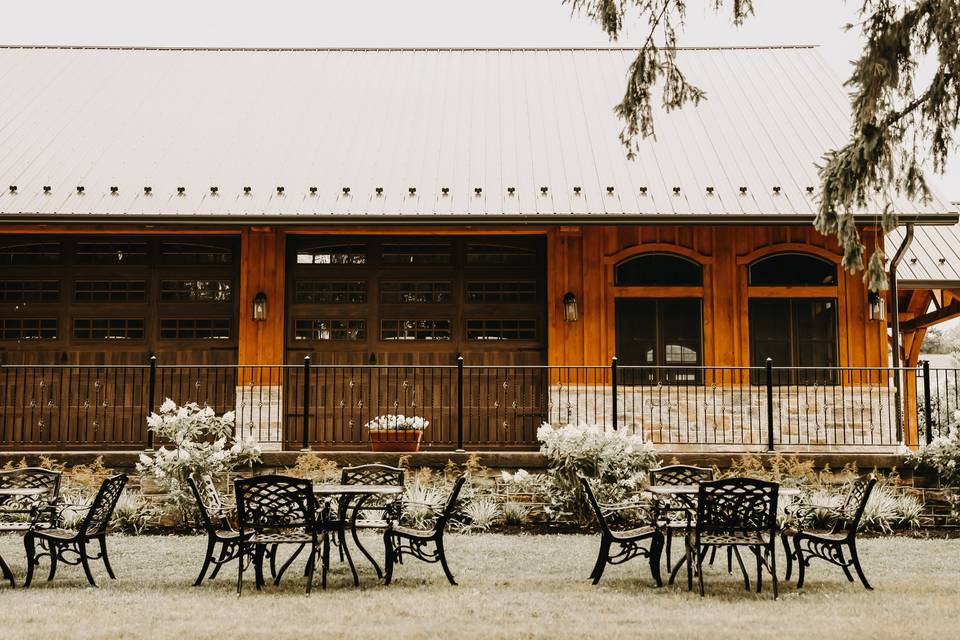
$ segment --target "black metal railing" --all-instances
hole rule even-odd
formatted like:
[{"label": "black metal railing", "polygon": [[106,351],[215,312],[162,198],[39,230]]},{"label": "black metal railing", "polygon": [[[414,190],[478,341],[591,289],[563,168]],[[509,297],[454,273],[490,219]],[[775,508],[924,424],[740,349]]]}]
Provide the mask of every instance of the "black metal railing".
[{"label": "black metal railing", "polygon": [[308,358],[298,365],[181,366],[160,364],[152,357],[147,364],[119,366],[54,366],[0,365],[0,447],[8,450],[125,449],[151,448],[155,445],[145,420],[167,397],[180,404],[192,402],[236,413],[238,433],[277,449],[354,449],[368,446],[367,422],[384,414],[416,415],[430,421],[421,445],[436,449],[536,449],[536,430],[543,424],[599,424],[636,433],[666,448],[702,447],[749,451],[831,448],[858,449],[923,444],[944,430],[960,406],[960,370],[919,368],[788,368],[769,363],[763,367],[642,367],[611,364],[600,366],[479,366],[459,361],[448,366],[364,365],[316,365]]}]

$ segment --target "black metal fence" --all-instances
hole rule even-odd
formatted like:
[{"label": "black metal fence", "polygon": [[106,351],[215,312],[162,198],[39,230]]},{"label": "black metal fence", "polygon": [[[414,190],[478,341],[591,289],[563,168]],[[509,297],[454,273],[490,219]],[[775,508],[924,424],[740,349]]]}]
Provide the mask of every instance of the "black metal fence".
[{"label": "black metal fence", "polygon": [[669,449],[706,448],[742,451],[839,448],[866,450],[927,442],[945,429],[960,406],[960,369],[827,368],[745,367],[666,367],[602,366],[474,366],[460,361],[452,366],[315,365],[307,359],[302,365],[240,366],[169,366],[150,360],[150,364],[121,366],[43,366],[9,365],[0,367],[0,447],[7,450],[131,449],[155,446],[145,420],[167,397],[180,404],[193,402],[236,413],[238,432],[277,449],[365,449],[370,438],[366,424],[375,417],[388,414],[416,415],[430,421],[421,446],[436,449],[536,449],[536,431],[543,423],[604,425],[638,434]]}]

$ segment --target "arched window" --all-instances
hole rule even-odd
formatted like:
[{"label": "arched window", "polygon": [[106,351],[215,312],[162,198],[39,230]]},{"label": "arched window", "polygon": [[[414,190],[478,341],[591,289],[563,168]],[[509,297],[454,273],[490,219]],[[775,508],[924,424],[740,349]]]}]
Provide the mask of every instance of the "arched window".
[{"label": "arched window", "polygon": [[749,267],[749,284],[753,286],[837,286],[837,267],[834,263],[814,255],[798,253],[781,253],[762,258],[752,263]]},{"label": "arched window", "polygon": [[663,253],[645,253],[625,259],[616,265],[614,277],[616,286],[703,286],[703,270],[701,265],[687,258],[673,254]]}]

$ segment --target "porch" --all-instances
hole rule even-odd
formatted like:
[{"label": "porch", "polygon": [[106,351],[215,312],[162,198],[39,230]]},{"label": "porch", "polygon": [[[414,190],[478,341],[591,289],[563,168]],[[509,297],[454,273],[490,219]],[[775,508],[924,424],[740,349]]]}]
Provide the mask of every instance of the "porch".
[{"label": "porch", "polygon": [[829,452],[889,454],[930,441],[960,407],[960,370],[929,368],[778,367],[772,361],[765,367],[652,367],[618,366],[616,360],[605,366],[492,366],[471,364],[461,357],[452,365],[316,365],[307,357],[299,365],[166,365],[153,358],[139,365],[7,365],[0,367],[0,449],[7,451],[134,451],[155,446],[145,418],[166,398],[212,406],[217,412],[236,411],[239,434],[258,439],[266,450],[358,451],[369,448],[368,421],[383,414],[419,415],[430,422],[421,442],[424,451],[530,451],[538,448],[536,433],[540,425],[598,424],[642,434],[666,453]]}]

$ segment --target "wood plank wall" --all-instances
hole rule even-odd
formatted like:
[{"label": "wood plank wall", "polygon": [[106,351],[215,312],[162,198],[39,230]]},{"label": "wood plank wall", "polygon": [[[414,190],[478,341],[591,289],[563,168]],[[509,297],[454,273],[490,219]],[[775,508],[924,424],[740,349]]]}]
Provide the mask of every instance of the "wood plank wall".
[{"label": "wood plank wall", "polygon": [[[704,319],[704,364],[722,366],[746,366],[750,365],[747,264],[763,256],[782,251],[807,251],[839,263],[840,255],[837,243],[808,226],[681,227],[677,226],[587,226],[553,228],[548,235],[548,361],[557,365],[595,365],[608,363],[615,354],[613,305],[616,297],[666,297],[689,294],[670,289],[614,287],[613,268],[616,263],[638,253],[653,251],[679,253],[704,265],[703,307]],[[878,367],[887,365],[886,324],[868,321],[867,292],[860,273],[851,275],[841,270],[837,288],[839,336],[838,354],[839,366]],[[579,321],[571,324],[562,320],[562,299],[567,291],[575,293],[579,304]],[[814,291],[788,290],[763,294],[833,296],[821,286]],[[874,241],[871,232],[863,234],[869,257]]]}]

